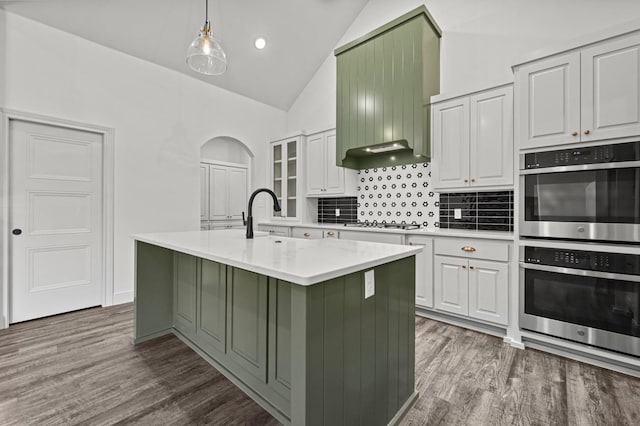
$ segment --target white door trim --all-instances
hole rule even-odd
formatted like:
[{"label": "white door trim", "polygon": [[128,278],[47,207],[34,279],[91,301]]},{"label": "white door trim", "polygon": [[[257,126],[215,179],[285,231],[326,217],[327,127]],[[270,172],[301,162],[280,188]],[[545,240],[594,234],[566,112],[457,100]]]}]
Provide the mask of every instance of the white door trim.
[{"label": "white door trim", "polygon": [[103,306],[109,306],[113,304],[114,291],[113,272],[114,220],[114,129],[106,127],[62,119],[31,113],[7,109],[0,107],[0,163],[1,167],[0,178],[0,256],[1,260],[0,277],[0,329],[7,328],[9,324],[9,269],[10,265],[9,250],[9,212],[10,208],[9,189],[9,121],[14,120],[64,127],[79,130],[94,132],[102,135],[103,143],[102,155],[103,159],[103,270],[103,278],[102,301]]}]

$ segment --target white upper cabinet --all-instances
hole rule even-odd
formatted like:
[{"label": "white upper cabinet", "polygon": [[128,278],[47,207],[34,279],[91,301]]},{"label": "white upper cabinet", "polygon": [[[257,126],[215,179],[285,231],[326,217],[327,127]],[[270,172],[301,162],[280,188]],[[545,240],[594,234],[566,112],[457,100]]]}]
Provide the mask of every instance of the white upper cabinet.
[{"label": "white upper cabinet", "polygon": [[508,186],[513,184],[513,90],[512,86],[508,86],[470,96],[470,126],[471,130],[470,139],[470,187]]},{"label": "white upper cabinet", "polygon": [[298,220],[303,217],[302,212],[303,205],[300,195],[304,186],[304,179],[301,179],[301,162],[304,158],[303,149],[304,136],[300,135],[293,137],[271,142],[271,181],[273,186],[273,190],[277,197],[281,207],[281,212],[273,212],[273,219],[285,219]]},{"label": "white upper cabinet", "polygon": [[596,45],[581,52],[582,78],[582,112],[581,119],[582,141],[617,138],[640,135],[640,35],[636,35]]},{"label": "white upper cabinet", "polygon": [[465,187],[469,184],[469,142],[470,138],[469,131],[469,98],[465,97],[437,103],[432,106],[433,120],[432,119],[433,139],[432,174],[435,189],[443,189]]},{"label": "white upper cabinet", "polygon": [[508,85],[470,95],[435,103],[432,107],[433,153],[432,173],[435,189],[439,190],[492,188],[497,186],[504,187],[513,185],[513,86]]},{"label": "white upper cabinet", "polygon": [[518,115],[516,124],[520,148],[527,148],[571,143],[579,141],[580,119],[580,60],[579,53],[572,53],[554,57],[525,66],[518,70],[515,79],[515,84],[519,94]]},{"label": "white upper cabinet", "polygon": [[306,163],[307,183],[307,196],[319,197],[324,196],[338,196],[355,195],[356,189],[356,179],[357,171],[336,166],[336,135],[335,128],[327,131],[317,133],[307,136],[307,159]]},{"label": "white upper cabinet", "polygon": [[516,112],[516,133],[518,137],[520,148],[525,149],[617,138],[633,137],[640,134],[640,34],[634,34],[599,43],[581,50],[557,55],[518,67],[515,74],[515,83],[518,96]]}]

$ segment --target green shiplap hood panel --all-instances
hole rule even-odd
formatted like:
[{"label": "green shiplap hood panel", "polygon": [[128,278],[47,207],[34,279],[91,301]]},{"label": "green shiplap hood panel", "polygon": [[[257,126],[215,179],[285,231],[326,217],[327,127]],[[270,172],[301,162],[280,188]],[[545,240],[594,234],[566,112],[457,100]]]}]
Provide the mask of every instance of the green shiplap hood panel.
[{"label": "green shiplap hood panel", "polygon": [[[429,161],[430,157],[430,97],[439,93],[439,45],[441,31],[425,7],[421,6],[362,37],[336,49],[337,65],[337,114],[336,161],[338,166],[359,169]],[[376,147],[386,147],[394,144],[403,149],[377,151]]]}]

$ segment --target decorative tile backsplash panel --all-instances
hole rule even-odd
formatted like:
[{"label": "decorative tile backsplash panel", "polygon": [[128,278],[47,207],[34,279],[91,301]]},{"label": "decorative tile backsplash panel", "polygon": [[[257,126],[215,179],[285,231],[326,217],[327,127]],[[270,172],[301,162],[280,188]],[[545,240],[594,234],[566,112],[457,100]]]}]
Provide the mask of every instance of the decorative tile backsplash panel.
[{"label": "decorative tile backsplash panel", "polygon": [[[440,194],[440,228],[446,228],[495,231],[513,231],[513,191],[495,192],[457,193]],[[456,209],[459,209],[460,217],[456,218]]]},{"label": "decorative tile backsplash panel", "polygon": [[431,168],[429,162],[406,165],[359,170],[357,191],[358,211],[358,220],[365,222],[419,224],[425,227],[434,228],[439,221],[438,194],[431,190]]},{"label": "decorative tile backsplash panel", "polygon": [[[431,168],[429,163],[416,164],[359,170],[358,179],[357,197],[318,198],[318,222],[339,224],[353,222],[400,223],[417,224],[431,229],[442,228],[499,231],[513,231],[513,191],[458,193],[437,193],[431,189]],[[455,210],[460,208],[460,219],[456,219]],[[336,208],[340,208],[340,216],[335,215]]]},{"label": "decorative tile backsplash panel", "polygon": [[[340,224],[347,223],[352,223],[357,221],[357,197],[338,197],[334,198],[318,198],[318,223]],[[339,209],[339,216],[336,215],[336,209]]]}]

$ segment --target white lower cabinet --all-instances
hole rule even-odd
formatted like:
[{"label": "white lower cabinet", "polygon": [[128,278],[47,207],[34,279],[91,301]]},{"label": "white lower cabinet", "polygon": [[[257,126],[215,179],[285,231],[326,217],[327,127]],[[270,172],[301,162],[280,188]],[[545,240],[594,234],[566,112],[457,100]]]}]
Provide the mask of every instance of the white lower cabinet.
[{"label": "white lower cabinet", "polygon": [[434,293],[435,297],[434,308],[437,310],[503,325],[508,325],[509,249],[510,243],[505,242],[470,240],[449,239],[435,241],[434,249],[435,253],[434,260]]},{"label": "white lower cabinet", "polygon": [[433,308],[434,304],[433,273],[434,275],[433,262],[433,239],[428,237],[411,235],[407,237],[407,244],[415,246],[422,246],[423,250],[417,254],[415,262],[416,268],[415,278],[416,282],[415,287],[416,305],[420,307]]},{"label": "white lower cabinet", "polygon": [[447,256],[436,255],[434,258],[434,264],[436,273],[435,278],[436,285],[435,290],[435,308],[439,310],[467,316],[469,311],[468,284],[468,276],[466,263],[463,259]]},{"label": "white lower cabinet", "polygon": [[508,264],[499,262],[474,260],[469,262],[469,316],[475,318],[505,325],[508,323]]}]

